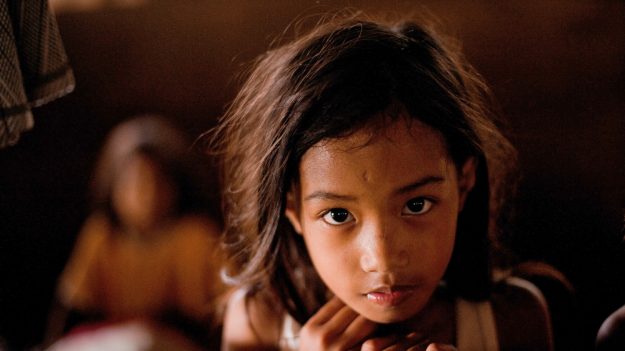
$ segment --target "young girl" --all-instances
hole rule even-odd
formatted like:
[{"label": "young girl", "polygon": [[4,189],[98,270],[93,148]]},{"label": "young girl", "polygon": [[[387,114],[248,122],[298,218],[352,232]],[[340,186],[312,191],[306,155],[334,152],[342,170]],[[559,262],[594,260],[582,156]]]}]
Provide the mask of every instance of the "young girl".
[{"label": "young girl", "polygon": [[180,132],[163,119],[152,116],[144,116],[124,122],[111,132],[102,151],[93,182],[94,212],[87,220],[80,234],[74,251],[59,281],[58,297],[63,307],[81,322],[94,319],[108,323],[120,323],[139,318],[172,325],[191,336],[205,337],[214,313],[215,297],[222,293],[218,270],[221,260],[218,253],[218,236],[221,230],[216,220],[210,218],[195,158],[191,155],[188,141]]},{"label": "young girl", "polygon": [[489,258],[514,154],[513,148],[499,132],[484,102],[486,87],[457,51],[427,27],[411,22],[385,24],[354,17],[322,24],[299,39],[263,54],[211,139],[222,155],[226,242],[232,259],[225,276],[239,288],[228,300],[222,343],[224,350],[291,349],[420,349],[499,350],[550,350],[551,346],[549,314],[539,291],[526,281],[514,278],[493,280]]}]

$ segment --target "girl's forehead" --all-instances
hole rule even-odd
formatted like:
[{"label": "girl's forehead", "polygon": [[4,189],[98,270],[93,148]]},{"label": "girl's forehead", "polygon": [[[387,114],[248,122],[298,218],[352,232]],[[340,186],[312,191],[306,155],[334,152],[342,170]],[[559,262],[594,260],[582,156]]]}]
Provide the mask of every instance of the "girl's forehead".
[{"label": "girl's forehead", "polygon": [[352,172],[366,172],[370,174],[380,174],[389,173],[383,176],[393,173],[401,178],[414,176],[421,173],[447,173],[448,167],[452,166],[443,138],[439,132],[421,122],[399,119],[379,130],[359,130],[345,137],[330,139],[320,142],[307,151],[302,158],[299,167],[300,179],[343,177]]},{"label": "girl's forehead", "polygon": [[407,117],[402,117],[392,120],[387,118],[381,119],[349,134],[344,136],[321,140],[311,148],[322,148],[328,151],[353,153],[366,148],[375,143],[380,143],[384,144],[389,148],[400,148],[414,146],[416,143],[423,152],[440,152],[447,153],[445,141],[441,133],[428,125],[418,120]]},{"label": "girl's forehead", "polygon": [[398,120],[373,134],[367,130],[358,131],[347,137],[328,140],[317,144],[306,152],[302,158],[299,167],[299,183],[305,198],[317,192],[327,192],[335,194],[349,194],[353,196],[385,196],[389,194],[395,194],[397,190],[424,179],[439,179],[450,185],[454,178],[455,168],[448,155],[441,134],[425,124]]}]

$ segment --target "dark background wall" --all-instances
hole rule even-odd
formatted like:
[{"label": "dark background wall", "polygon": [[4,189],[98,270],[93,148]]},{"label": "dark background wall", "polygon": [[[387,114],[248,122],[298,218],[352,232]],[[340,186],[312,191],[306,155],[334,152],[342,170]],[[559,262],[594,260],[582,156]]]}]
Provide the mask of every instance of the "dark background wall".
[{"label": "dark background wall", "polygon": [[426,12],[438,18],[443,28],[462,42],[467,57],[487,79],[510,124],[511,138],[519,150],[523,180],[519,195],[517,224],[506,240],[521,258],[546,260],[565,272],[578,291],[584,323],[584,339],[590,342],[603,318],[625,300],[625,259],[621,239],[625,200],[625,4],[621,1],[420,1],[389,1],[379,4],[375,1],[243,1],[159,0],[131,9],[109,8],[93,12],[59,13],[57,19],[77,81],[75,93],[35,110],[36,128],[23,136],[18,145],[0,152],[0,335],[17,350],[40,342],[56,280],[69,254],[78,231],[88,212],[86,190],[96,154],[107,131],[116,123],[136,113],[151,112],[165,114],[194,136],[211,126],[237,88],[236,74],[295,18],[344,5],[363,9]]}]

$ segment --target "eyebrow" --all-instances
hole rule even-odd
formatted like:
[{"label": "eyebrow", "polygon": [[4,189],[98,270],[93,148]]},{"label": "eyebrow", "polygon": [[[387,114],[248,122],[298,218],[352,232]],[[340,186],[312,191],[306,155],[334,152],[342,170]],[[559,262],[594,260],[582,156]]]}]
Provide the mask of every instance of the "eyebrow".
[{"label": "eyebrow", "polygon": [[[425,186],[427,185],[441,183],[445,181],[445,178],[441,176],[427,176],[407,185],[401,187],[394,192],[396,194],[404,194]],[[315,191],[304,198],[303,200],[306,201],[314,199],[329,200],[352,201],[356,200],[356,196],[347,195],[343,195],[325,191]]]},{"label": "eyebrow", "polygon": [[330,200],[351,201],[355,201],[356,197],[348,195],[342,195],[324,191],[316,191],[311,194],[305,197],[303,201],[313,200],[311,199]]},{"label": "eyebrow", "polygon": [[395,191],[396,194],[404,194],[420,188],[432,184],[436,184],[444,182],[445,178],[442,176],[426,176],[414,182],[400,188]]}]

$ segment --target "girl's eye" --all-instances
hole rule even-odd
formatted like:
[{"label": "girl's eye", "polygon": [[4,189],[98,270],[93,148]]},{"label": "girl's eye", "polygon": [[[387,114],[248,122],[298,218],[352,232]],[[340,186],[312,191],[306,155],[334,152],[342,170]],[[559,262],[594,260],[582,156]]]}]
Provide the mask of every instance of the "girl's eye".
[{"label": "girl's eye", "polygon": [[422,197],[418,197],[408,201],[402,210],[402,214],[409,215],[418,215],[427,213],[431,209],[433,202],[430,200]]},{"label": "girl's eye", "polygon": [[352,221],[353,217],[351,213],[345,209],[341,208],[334,208],[327,211],[323,216],[323,220],[329,224],[334,225],[340,225]]}]

